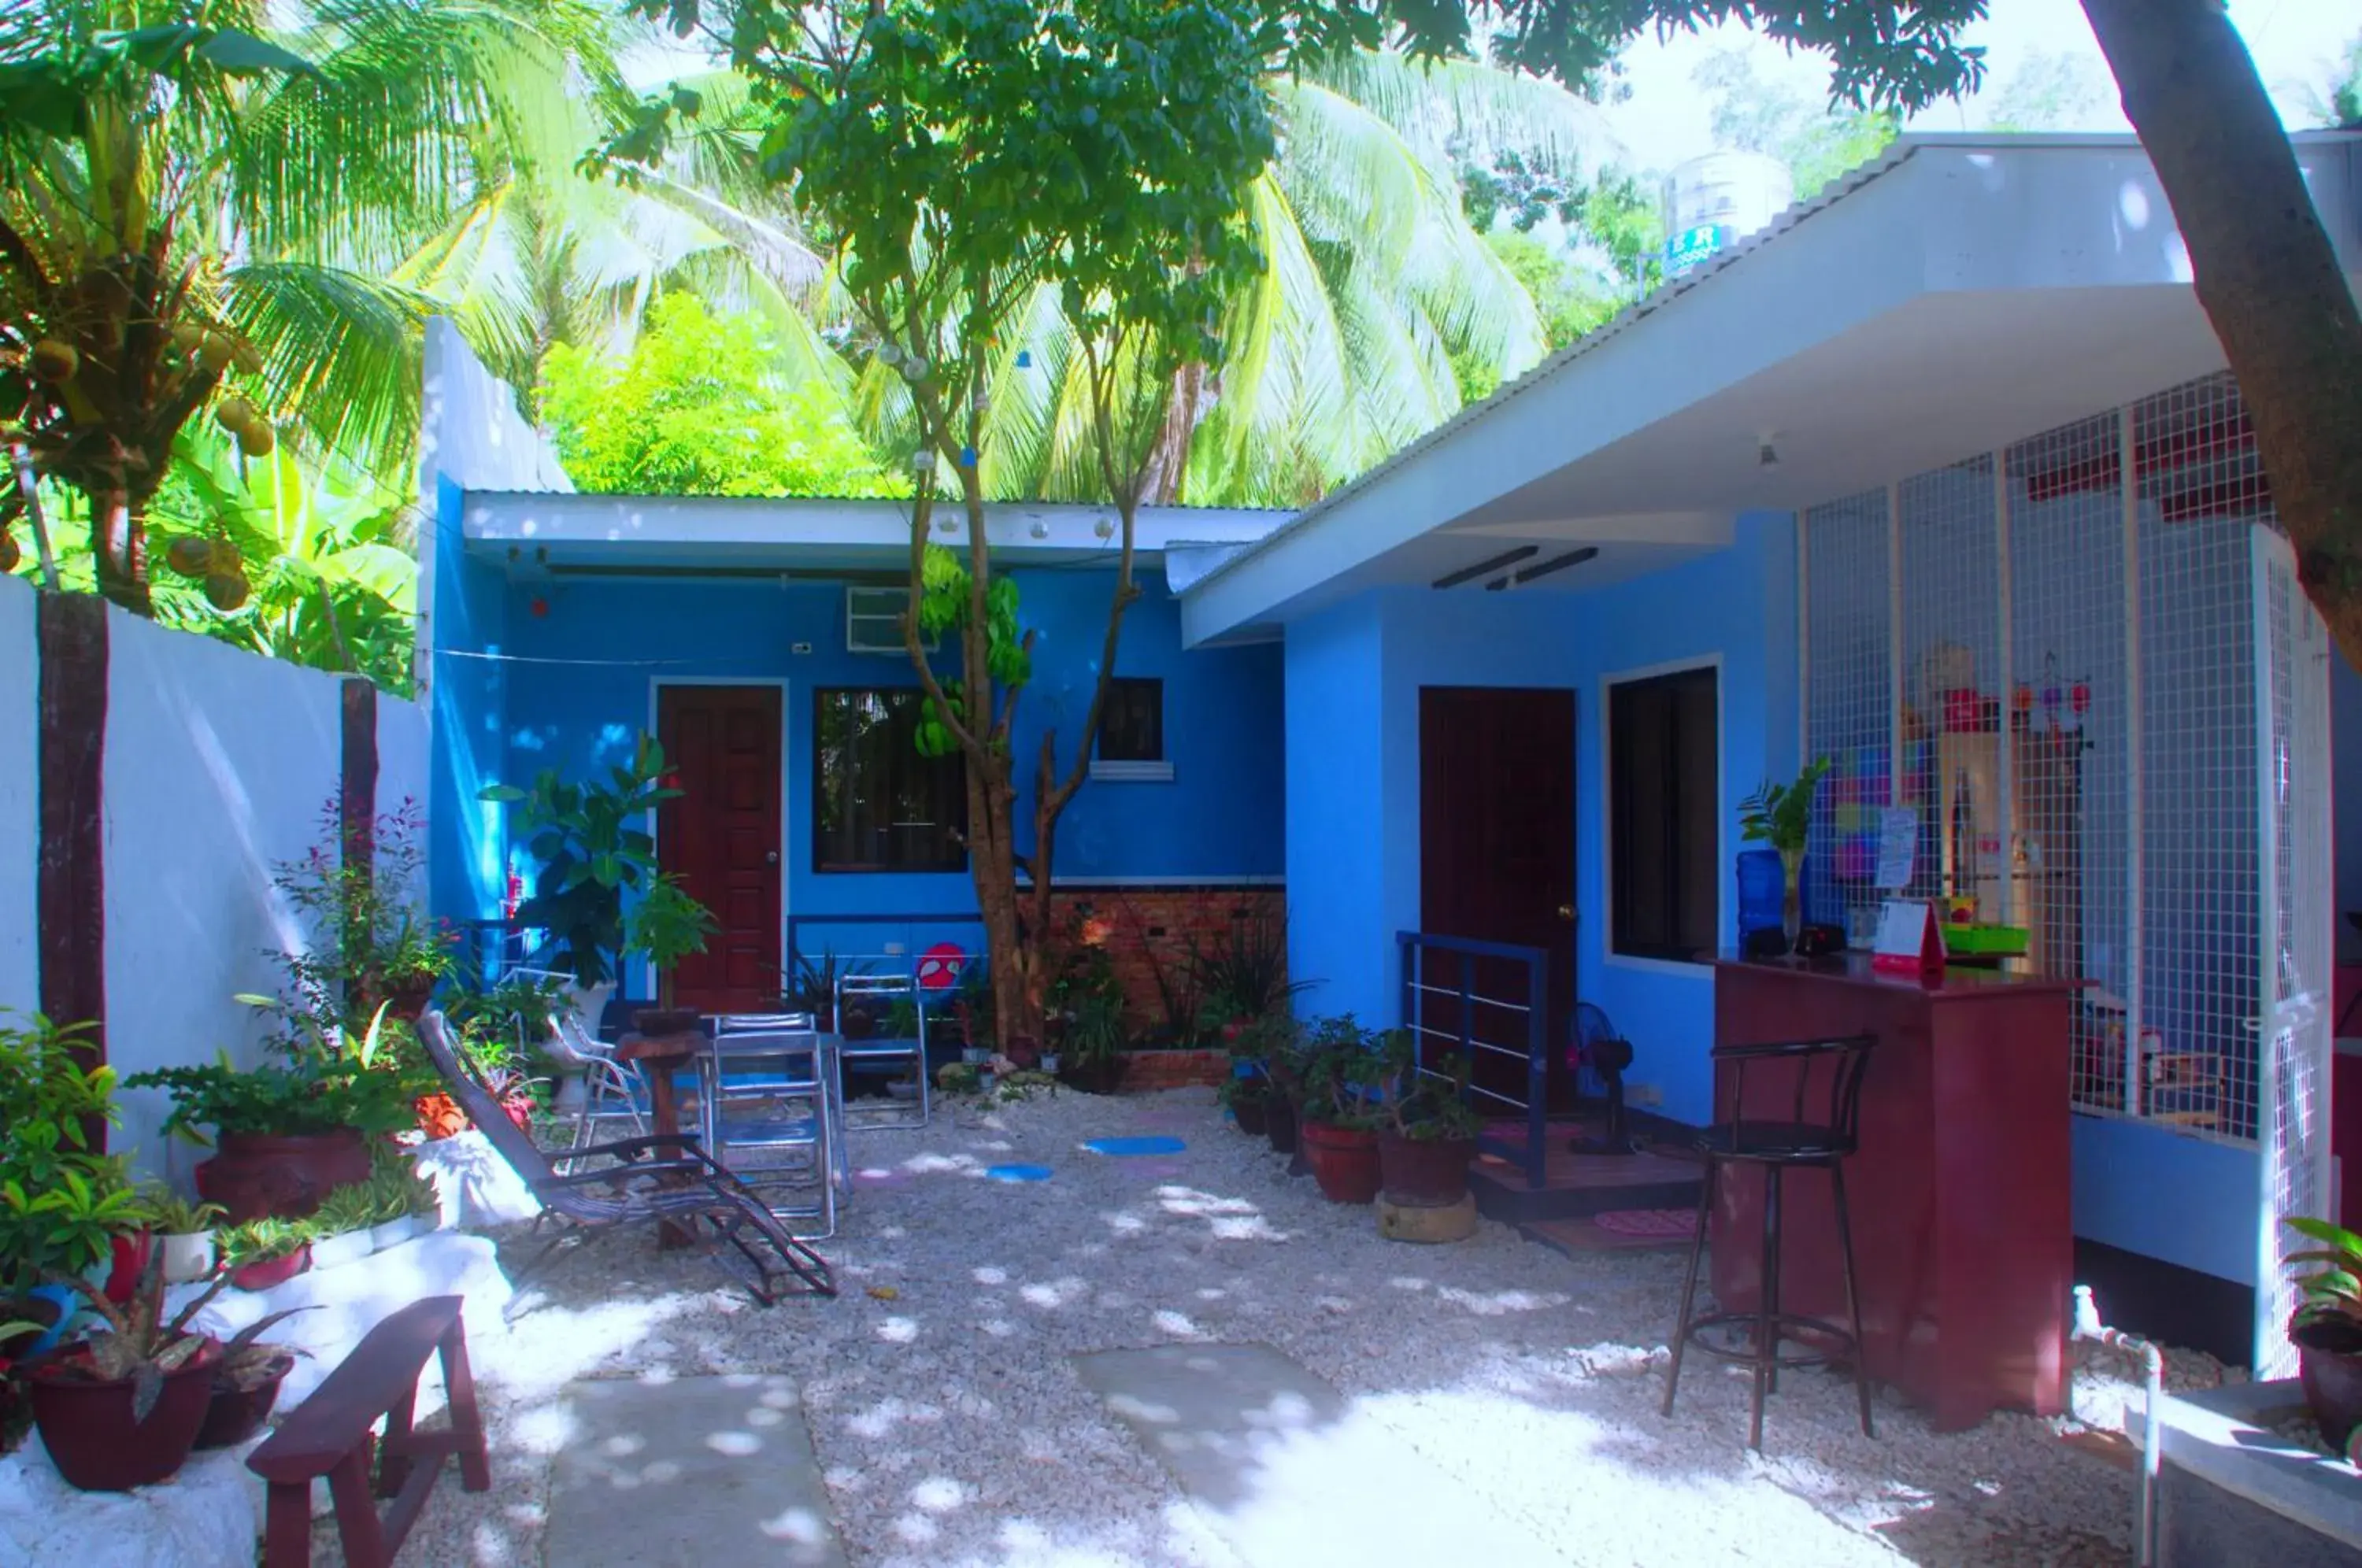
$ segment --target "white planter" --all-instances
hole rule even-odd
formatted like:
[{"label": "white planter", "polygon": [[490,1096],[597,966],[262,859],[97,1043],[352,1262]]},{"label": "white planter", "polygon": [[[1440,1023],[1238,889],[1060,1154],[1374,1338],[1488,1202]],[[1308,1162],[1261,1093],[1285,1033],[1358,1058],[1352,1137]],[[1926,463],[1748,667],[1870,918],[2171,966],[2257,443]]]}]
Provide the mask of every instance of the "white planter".
[{"label": "white planter", "polygon": [[363,1260],[370,1255],[375,1249],[372,1232],[366,1229],[359,1229],[316,1239],[311,1243],[312,1267],[315,1269],[333,1269]]},{"label": "white planter", "polygon": [[430,1235],[443,1227],[443,1216],[439,1210],[414,1214],[409,1218],[414,1237]]},{"label": "white planter", "polygon": [[1058,1053],[1046,1053],[1041,1056],[1039,1066],[1041,1072],[1055,1077],[1061,1070],[1061,1058]]},{"label": "white planter", "polygon": [[204,1279],[212,1273],[215,1257],[213,1231],[165,1235],[160,1238],[163,1253],[162,1267],[165,1283],[181,1284]]},{"label": "white planter", "polygon": [[379,1223],[369,1231],[375,1250],[383,1251],[401,1244],[414,1238],[415,1231],[409,1216]]}]

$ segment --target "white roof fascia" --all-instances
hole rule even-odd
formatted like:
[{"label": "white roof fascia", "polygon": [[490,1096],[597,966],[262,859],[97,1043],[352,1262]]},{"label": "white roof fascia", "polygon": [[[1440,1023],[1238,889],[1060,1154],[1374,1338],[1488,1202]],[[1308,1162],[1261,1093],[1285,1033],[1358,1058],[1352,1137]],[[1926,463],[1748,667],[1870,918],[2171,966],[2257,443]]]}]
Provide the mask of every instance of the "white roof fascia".
[{"label": "white roof fascia", "polygon": [[[908,546],[910,503],[899,501],[634,496],[469,491],[463,511],[466,537],[472,543],[544,547],[580,559],[619,546],[636,558],[719,549],[737,553],[784,547],[863,547]],[[987,539],[997,547],[1065,551],[1109,547],[1118,513],[1109,505],[1039,502],[993,503],[987,508]],[[1169,543],[1242,545],[1260,538],[1286,520],[1287,513],[1268,510],[1142,506],[1136,518],[1135,547],[1142,553],[1162,553]],[[937,507],[938,532],[948,541],[962,536],[966,516],[957,506]]]}]

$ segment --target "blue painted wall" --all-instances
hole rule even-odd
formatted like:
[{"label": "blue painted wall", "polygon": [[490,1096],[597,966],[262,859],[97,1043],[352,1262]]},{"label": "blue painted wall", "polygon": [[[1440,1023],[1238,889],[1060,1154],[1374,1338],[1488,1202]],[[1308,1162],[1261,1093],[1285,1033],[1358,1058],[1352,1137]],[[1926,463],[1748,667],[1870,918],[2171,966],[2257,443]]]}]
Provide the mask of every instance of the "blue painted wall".
[{"label": "blue painted wall", "polygon": [[2072,1208],[2075,1234],[2240,1283],[2254,1284],[2258,1264],[2259,1158],[2256,1151],[2182,1136],[2160,1127],[2125,1120],[2080,1115],[2073,1117]]},{"label": "blue painted wall", "polygon": [[[1796,767],[1796,656],[1794,523],[1786,513],[1742,517],[1729,550],[1594,592],[1441,593],[1421,588],[1376,591],[1287,627],[1289,892],[1293,969],[1319,984],[1303,1004],[1313,1011],[1351,1010],[1392,1021],[1399,1000],[1395,932],[1419,925],[1418,691],[1439,685],[1569,688],[1577,693],[1578,991],[1606,1009],[1640,1054],[1631,1081],[1657,1088],[1666,1114],[1695,1122],[1711,1110],[1712,970],[1703,966],[1639,964],[1608,957],[1602,823],[1605,780],[1603,679],[1716,655],[1722,659],[1722,790],[1727,861],[1738,848],[1737,805],[1761,779]],[[1734,889],[1724,889],[1725,936],[1735,919]]]},{"label": "blue painted wall", "polygon": [[[623,757],[654,721],[654,685],[662,680],[785,680],[788,904],[804,951],[878,952],[889,942],[909,949],[944,940],[979,946],[968,874],[822,874],[812,869],[812,692],[826,686],[916,686],[907,658],[846,651],[843,587],[821,582],[609,580],[501,584],[498,607],[508,635],[502,680],[454,685],[449,701],[457,730],[473,733],[489,703],[501,734],[496,777],[521,784],[546,767],[570,777]],[[1283,872],[1281,654],[1275,646],[1181,653],[1176,604],[1153,572],[1128,613],[1117,661],[1120,675],[1162,677],[1173,782],[1087,781],[1060,821],[1056,877],[1133,881],[1275,879]],[[1025,620],[1038,631],[1034,680],[1021,700],[1014,739],[1021,785],[1021,840],[1027,840],[1033,762],[1045,727],[1070,736],[1079,725],[1096,678],[1112,573],[1038,569],[1018,572]],[[826,915],[935,916],[891,924],[827,922]]]},{"label": "blue painted wall", "polygon": [[432,758],[429,844],[429,897],[436,914],[460,922],[499,918],[504,891],[503,852],[497,809],[479,800],[482,788],[503,779],[504,665],[496,657],[506,650],[507,590],[502,573],[464,551],[461,491],[450,480],[438,478],[430,624]]}]

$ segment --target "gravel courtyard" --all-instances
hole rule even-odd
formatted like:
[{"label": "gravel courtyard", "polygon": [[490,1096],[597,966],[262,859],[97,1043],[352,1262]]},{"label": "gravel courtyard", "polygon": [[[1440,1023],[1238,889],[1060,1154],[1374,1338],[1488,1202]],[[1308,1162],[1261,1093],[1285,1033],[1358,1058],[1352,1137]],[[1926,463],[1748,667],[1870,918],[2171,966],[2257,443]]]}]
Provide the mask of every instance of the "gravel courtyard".
[{"label": "gravel courtyard", "polygon": [[[2134,1483],[2125,1470],[2060,1441],[2055,1424],[2013,1416],[1943,1439],[1892,1398],[1881,1399],[1877,1441],[1859,1434],[1849,1384],[1819,1371],[1791,1375],[1768,1408],[1765,1458],[1745,1451],[1746,1381],[1702,1360],[1672,1421],[1658,1415],[1663,1348],[1681,1279],[1676,1255],[1627,1254],[1572,1261],[1490,1223],[1459,1245],[1425,1249],[1380,1240],[1368,1209],[1331,1207],[1263,1144],[1236,1133],[1202,1090],[1110,1100],[1066,1093],[989,1110],[943,1111],[929,1131],[855,1133],[856,1191],[831,1243],[844,1296],[756,1309],[707,1265],[623,1234],[582,1249],[530,1286],[510,1334],[474,1348],[491,1425],[495,1488],[469,1497],[447,1475],[405,1555],[431,1564],[540,1564],[551,1455],[573,1435],[558,1397],[571,1378],[777,1372],[798,1386],[844,1543],[863,1568],[926,1564],[1081,1565],[1238,1562],[1157,1463],[1079,1381],[1075,1353],[1192,1341],[1271,1344],[1328,1381],[1436,1468],[1439,1485],[1464,1487],[1577,1565],[2102,1564],[2129,1562]],[[2104,1421],[2122,1403],[2125,1369],[2103,1358],[2077,1375],[2078,1410]],[[1187,1139],[1185,1154],[1120,1161],[1082,1152],[1083,1139],[1144,1132]],[[1011,1160],[1054,1165],[1055,1178],[1033,1186],[987,1181],[985,1167]],[[1372,1496],[1371,1508],[1418,1508],[1418,1497]]]}]

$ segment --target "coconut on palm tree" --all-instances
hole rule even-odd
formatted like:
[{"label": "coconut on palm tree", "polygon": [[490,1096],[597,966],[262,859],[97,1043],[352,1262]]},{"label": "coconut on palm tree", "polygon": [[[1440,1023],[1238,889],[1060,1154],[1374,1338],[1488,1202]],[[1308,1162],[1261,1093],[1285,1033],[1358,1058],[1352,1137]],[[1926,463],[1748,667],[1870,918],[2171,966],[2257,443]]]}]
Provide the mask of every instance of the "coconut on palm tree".
[{"label": "coconut on palm tree", "polygon": [[[194,419],[211,419],[250,458],[265,458],[292,432],[360,456],[406,439],[415,420],[418,295],[379,276],[383,265],[441,224],[468,183],[470,146],[484,137],[517,137],[604,36],[604,20],[575,0],[30,0],[0,12],[0,417],[37,469],[88,498],[99,591],[137,613],[152,613],[146,525],[178,435]],[[240,600],[242,576],[222,575],[214,601]]]}]

